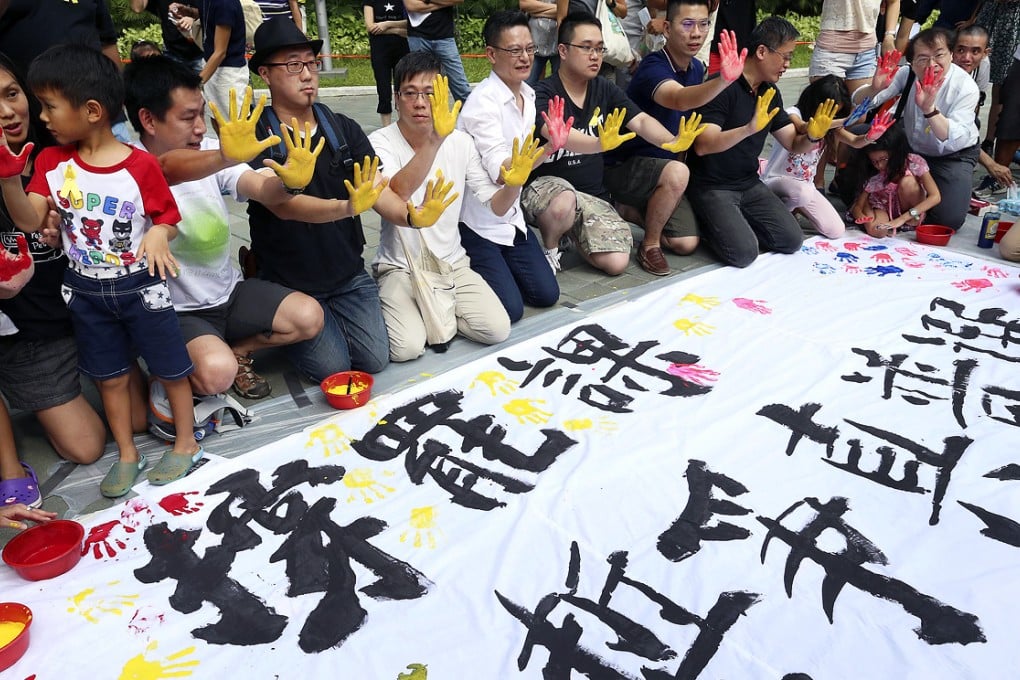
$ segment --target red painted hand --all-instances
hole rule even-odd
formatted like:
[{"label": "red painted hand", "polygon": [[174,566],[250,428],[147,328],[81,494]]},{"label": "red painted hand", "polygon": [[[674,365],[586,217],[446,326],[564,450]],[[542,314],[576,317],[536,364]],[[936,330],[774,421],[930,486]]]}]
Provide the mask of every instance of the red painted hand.
[{"label": "red painted hand", "polygon": [[884,90],[890,85],[899,67],[899,62],[902,56],[898,50],[895,49],[885,54],[879,59],[877,71],[873,79],[873,87],[877,90]]},{"label": "red painted hand", "polygon": [[14,154],[8,145],[5,138],[0,130],[0,170],[0,178],[5,179],[20,176],[24,170],[34,145],[31,141],[24,146],[19,154]]},{"label": "red painted hand", "polygon": [[111,539],[110,536],[111,531],[121,524],[118,520],[113,520],[95,526],[91,528],[83,543],[82,552],[83,556],[87,554],[91,548],[95,559],[103,559],[103,549],[105,549],[106,555],[111,558],[116,556],[117,552],[114,548],[114,546],[122,550],[126,548],[126,544],[120,539]]},{"label": "red painted hand", "polygon": [[723,30],[720,34],[719,46],[720,72],[722,78],[728,82],[733,82],[742,75],[747,55],[746,47],[738,53],[738,47],[735,32]]},{"label": "red painted hand", "polygon": [[0,255],[0,284],[8,282],[19,273],[28,269],[32,264],[32,258],[30,254],[26,237],[22,234],[16,234],[16,241],[19,253],[15,256],[5,249],[3,249]]},{"label": "red painted hand", "polygon": [[564,121],[564,113],[565,101],[560,97],[555,95],[549,103],[548,112],[541,112],[541,116],[546,125],[549,142],[547,149],[550,154],[564,147],[574,120],[573,116]]},{"label": "red painted hand", "polygon": [[915,91],[915,103],[922,112],[927,113],[935,107],[935,98],[945,79],[945,71],[935,65],[929,65],[925,70],[924,74],[918,82]]},{"label": "red painted hand", "polygon": [[866,139],[872,142],[877,141],[886,131],[890,127],[894,124],[895,119],[889,111],[885,111],[874,118],[870,127],[866,135]]}]

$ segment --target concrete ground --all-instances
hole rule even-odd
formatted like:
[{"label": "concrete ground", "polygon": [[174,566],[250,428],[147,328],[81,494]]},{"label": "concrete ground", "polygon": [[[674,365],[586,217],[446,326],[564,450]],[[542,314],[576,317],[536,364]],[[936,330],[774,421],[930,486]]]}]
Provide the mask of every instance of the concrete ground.
[{"label": "concrete ground", "polygon": [[[563,269],[558,276],[562,294],[558,304],[549,310],[527,309],[525,318],[515,326],[510,341],[517,341],[578,320],[585,315],[626,298],[670,283],[718,264],[706,247],[701,249],[687,257],[665,254],[675,273],[667,277],[655,277],[643,271],[634,261],[624,274],[611,278],[589,267],[573,252],[563,253]],[[256,357],[256,370],[272,382],[272,398],[248,404],[259,420],[238,432],[211,436],[205,442],[210,453],[233,457],[298,430],[331,413],[316,385],[296,375],[280,351],[263,352]],[[14,425],[20,456],[38,471],[45,498],[44,507],[67,517],[108,507],[113,503],[99,495],[98,482],[115,459],[111,445],[102,460],[92,466],[78,467],[58,459],[31,413],[13,413]],[[409,383],[481,356],[492,350],[459,338],[445,355],[430,352],[415,362],[391,366],[376,377],[375,393],[394,391]],[[335,110],[356,119],[368,133],[379,127],[374,88],[336,88],[322,92],[322,101]],[[779,84],[785,102],[792,103],[807,83],[806,68],[786,74]],[[233,204],[232,233],[236,248],[250,241],[244,205]],[[365,259],[371,261],[379,242],[379,217],[371,211],[362,217],[367,240]],[[149,435],[137,435],[138,447],[153,460],[166,446]],[[976,240],[976,220],[972,218],[954,241],[954,246]],[[89,384],[85,389],[91,401],[100,404],[94,388]],[[10,538],[10,530],[0,530],[0,545]],[[974,248],[972,243],[966,250],[978,254]],[[635,227],[635,234],[640,241],[640,230]]]}]

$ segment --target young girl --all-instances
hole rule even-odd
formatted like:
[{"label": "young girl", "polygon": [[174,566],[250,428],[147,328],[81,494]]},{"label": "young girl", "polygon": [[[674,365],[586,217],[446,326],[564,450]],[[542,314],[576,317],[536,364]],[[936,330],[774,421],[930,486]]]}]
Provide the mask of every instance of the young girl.
[{"label": "young girl", "polygon": [[924,158],[909,152],[906,136],[901,123],[896,123],[862,154],[873,170],[851,210],[853,218],[871,237],[878,238],[895,235],[897,229],[916,226],[922,222],[925,212],[939,204],[941,196]]},{"label": "young girl", "polygon": [[[788,151],[779,144],[775,144],[763,174],[763,181],[784,203],[791,212],[799,213],[808,218],[818,232],[829,238],[837,238],[843,235],[845,228],[843,219],[832,205],[815,186],[815,176],[819,159],[825,152],[827,143],[838,140],[858,149],[869,143],[864,135],[855,135],[840,127],[830,132],[805,153],[796,153]],[[807,124],[802,115],[811,115],[825,100],[832,99],[839,107],[836,117],[845,117],[850,111],[850,98],[844,82],[832,74],[812,83],[801,93],[796,106],[787,110],[798,131],[806,131]]]}]

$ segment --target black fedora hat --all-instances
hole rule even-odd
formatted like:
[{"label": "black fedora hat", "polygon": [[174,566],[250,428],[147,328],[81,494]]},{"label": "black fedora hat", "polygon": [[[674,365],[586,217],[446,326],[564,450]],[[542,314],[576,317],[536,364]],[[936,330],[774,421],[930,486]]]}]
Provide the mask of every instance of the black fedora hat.
[{"label": "black fedora hat", "polygon": [[299,46],[307,46],[317,55],[322,47],[324,41],[317,39],[311,40],[297,28],[296,24],[288,17],[276,17],[263,22],[256,31],[254,38],[254,44],[255,50],[248,63],[249,69],[256,74],[258,69],[274,52],[284,48]]}]

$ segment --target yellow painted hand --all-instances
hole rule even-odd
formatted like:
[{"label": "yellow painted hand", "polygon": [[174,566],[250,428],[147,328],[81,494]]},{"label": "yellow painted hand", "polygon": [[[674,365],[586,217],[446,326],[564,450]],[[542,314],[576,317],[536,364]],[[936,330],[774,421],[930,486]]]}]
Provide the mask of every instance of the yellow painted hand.
[{"label": "yellow painted hand", "polygon": [[676,153],[687,151],[696,139],[708,126],[701,124],[702,117],[699,113],[693,113],[689,121],[685,116],[681,118],[679,130],[677,137],[671,142],[661,145],[661,148]]},{"label": "yellow painted hand", "polygon": [[546,400],[536,399],[515,399],[506,403],[503,407],[505,411],[511,415],[515,416],[520,424],[543,424],[547,423],[553,414],[541,408],[538,404],[545,404]]},{"label": "yellow painted hand", "polygon": [[618,147],[625,142],[635,137],[636,133],[631,132],[621,135],[620,131],[627,110],[625,109],[616,109],[607,117],[604,126],[601,122],[598,126],[598,135],[603,152],[609,151]]},{"label": "yellow painted hand", "polygon": [[415,207],[412,201],[407,202],[409,225],[416,228],[423,228],[433,226],[446,209],[450,207],[459,196],[459,192],[448,196],[453,188],[453,182],[444,182],[442,171],[437,169],[435,180],[428,180],[424,199],[420,207]]},{"label": "yellow painted hand", "polygon": [[517,138],[513,140],[511,160],[509,170],[505,166],[500,168],[500,175],[506,185],[516,187],[523,186],[527,180],[536,162],[545,152],[545,148],[540,146],[538,141],[534,136],[534,125],[523,142]]},{"label": "yellow painted hand", "polygon": [[776,91],[776,87],[771,87],[765,94],[758,97],[756,102],[755,115],[752,121],[753,122],[754,132],[758,132],[766,128],[775,116],[778,114],[779,108],[777,107],[770,111],[769,108]]},{"label": "yellow painted hand", "polygon": [[365,155],[363,164],[354,163],[354,184],[345,179],[344,183],[347,190],[352,211],[352,215],[358,215],[372,208],[388,184],[388,179],[384,179],[376,185],[376,178],[380,161],[377,156],[371,159]]},{"label": "yellow painted hand", "polygon": [[819,104],[813,117],[808,121],[807,136],[813,140],[818,140],[824,137],[828,132],[831,126],[833,120],[839,108],[833,99],[827,99]]},{"label": "yellow painted hand", "polygon": [[316,161],[324,146],[325,139],[321,138],[313,151],[311,147],[312,136],[310,122],[305,122],[303,138],[298,131],[298,122],[296,118],[292,118],[292,126],[291,131],[285,128],[281,130],[287,151],[287,158],[284,166],[273,160],[266,160],[265,165],[273,169],[288,189],[302,189],[309,184],[314,174]]},{"label": "yellow painted hand", "polygon": [[[225,158],[240,163],[247,162],[258,156],[263,150],[280,142],[281,138],[273,134],[260,142],[256,137],[256,125],[265,106],[266,96],[262,95],[254,109],[251,110],[253,92],[251,87],[246,87],[241,107],[237,106],[235,88],[229,90],[229,105],[228,118],[224,118],[214,102],[209,104],[213,117],[217,124],[221,152]],[[246,114],[250,110],[250,116]]]},{"label": "yellow painted hand", "polygon": [[[165,661],[178,663],[167,663],[157,660],[149,661],[143,653],[129,659],[123,668],[119,680],[158,680],[191,676],[200,662],[197,660],[177,661],[195,652],[195,646],[190,646],[182,649],[166,657]],[[155,650],[158,643],[154,641],[145,648],[148,653]]]},{"label": "yellow painted hand", "polygon": [[69,163],[65,166],[64,178],[64,182],[59,193],[61,197],[69,201],[72,207],[79,209],[84,207],[83,195],[76,182],[76,172],[73,165]]},{"label": "yellow painted hand", "polygon": [[451,112],[449,103],[450,93],[447,76],[437,75],[433,78],[433,93],[429,94],[429,99],[434,129],[440,138],[445,138],[453,132],[462,105],[462,101],[455,101]]}]

